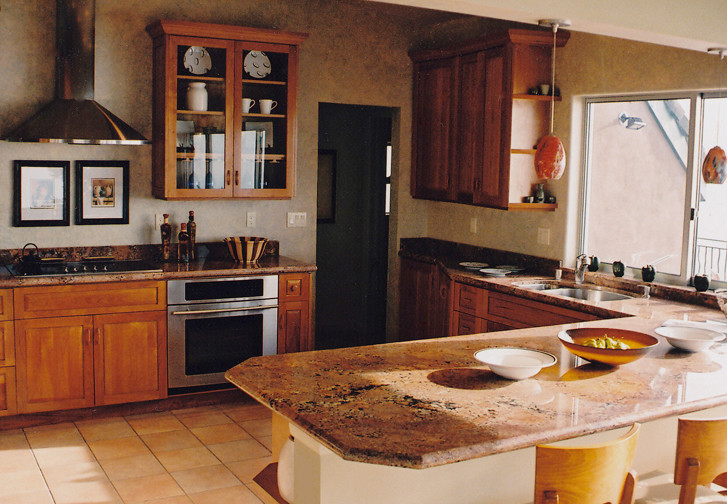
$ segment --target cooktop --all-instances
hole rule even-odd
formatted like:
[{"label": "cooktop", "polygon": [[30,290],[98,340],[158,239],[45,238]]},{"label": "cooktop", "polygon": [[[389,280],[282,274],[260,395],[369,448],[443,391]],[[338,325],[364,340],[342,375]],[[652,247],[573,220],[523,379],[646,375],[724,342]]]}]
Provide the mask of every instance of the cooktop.
[{"label": "cooktop", "polygon": [[44,261],[24,262],[5,265],[11,274],[16,277],[29,276],[51,276],[84,275],[133,272],[162,272],[161,268],[151,263],[141,260],[110,260],[106,261]]}]

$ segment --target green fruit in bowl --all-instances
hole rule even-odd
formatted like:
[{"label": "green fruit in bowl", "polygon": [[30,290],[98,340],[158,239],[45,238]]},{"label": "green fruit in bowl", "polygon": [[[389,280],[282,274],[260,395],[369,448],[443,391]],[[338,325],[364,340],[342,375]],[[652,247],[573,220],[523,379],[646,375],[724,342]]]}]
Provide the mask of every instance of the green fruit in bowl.
[{"label": "green fruit in bowl", "polygon": [[594,272],[598,271],[600,263],[599,262],[598,258],[595,256],[591,256],[590,258],[590,262],[588,266],[588,270],[592,272]]},{"label": "green fruit in bowl", "polygon": [[614,276],[619,277],[623,277],[625,272],[625,268],[624,264],[620,261],[615,261],[612,266]]}]

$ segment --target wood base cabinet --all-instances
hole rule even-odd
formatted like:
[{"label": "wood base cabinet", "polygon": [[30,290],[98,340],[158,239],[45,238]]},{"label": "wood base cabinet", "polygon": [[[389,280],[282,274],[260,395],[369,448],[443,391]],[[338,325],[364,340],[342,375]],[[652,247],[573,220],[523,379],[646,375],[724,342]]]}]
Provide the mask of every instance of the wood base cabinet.
[{"label": "wood base cabinet", "polygon": [[[165,308],[166,292],[165,283],[149,281],[63,286],[29,287],[15,289],[16,320],[15,325],[15,339],[17,383],[17,409],[19,413],[41,412],[164,398],[167,394],[166,373],[166,313]],[[61,312],[72,316],[57,316]]]},{"label": "wood base cabinet", "polygon": [[5,290],[0,290],[0,416],[14,415],[17,411],[16,394],[16,370],[15,365],[16,359],[14,339],[13,306],[13,292],[10,288]]},{"label": "wood base cabinet", "polygon": [[285,353],[314,350],[311,326],[311,275],[306,273],[294,274],[279,274],[278,340],[278,353]]},{"label": "wood base cabinet", "polygon": [[399,340],[401,341],[442,337],[450,335],[450,316],[452,299],[451,290],[451,279],[435,264],[402,258],[400,273],[400,303]]}]

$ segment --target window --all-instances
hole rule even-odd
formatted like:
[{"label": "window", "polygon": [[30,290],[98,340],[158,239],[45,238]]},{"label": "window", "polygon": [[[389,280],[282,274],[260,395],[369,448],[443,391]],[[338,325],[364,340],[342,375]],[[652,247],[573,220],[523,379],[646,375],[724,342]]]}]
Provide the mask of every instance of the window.
[{"label": "window", "polygon": [[580,239],[580,252],[596,256],[604,263],[623,262],[640,279],[637,270],[646,265],[653,265],[659,274],[658,281],[686,284],[693,274],[706,273],[714,280],[725,282],[727,272],[727,227],[723,224],[727,211],[727,185],[704,184],[701,179],[701,163],[710,148],[718,144],[727,147],[727,99],[703,94],[684,93],[670,96],[638,96],[611,98],[593,98],[586,101],[586,142],[583,184],[583,208]]}]

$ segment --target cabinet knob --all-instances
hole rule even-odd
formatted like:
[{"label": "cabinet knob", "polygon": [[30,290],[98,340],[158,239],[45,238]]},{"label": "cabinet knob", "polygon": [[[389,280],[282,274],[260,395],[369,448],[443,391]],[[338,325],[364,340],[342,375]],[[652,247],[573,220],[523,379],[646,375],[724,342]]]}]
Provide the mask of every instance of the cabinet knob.
[{"label": "cabinet knob", "polygon": [[235,173],[235,185],[236,187],[240,185],[240,174],[239,170],[236,170]]},{"label": "cabinet knob", "polygon": [[226,173],[226,185],[229,186],[231,185],[231,174],[230,170],[227,170]]}]

